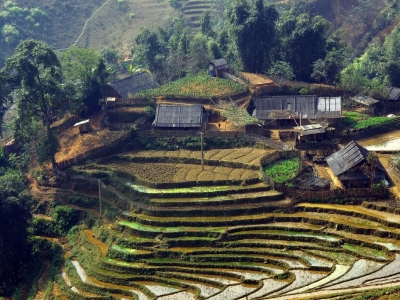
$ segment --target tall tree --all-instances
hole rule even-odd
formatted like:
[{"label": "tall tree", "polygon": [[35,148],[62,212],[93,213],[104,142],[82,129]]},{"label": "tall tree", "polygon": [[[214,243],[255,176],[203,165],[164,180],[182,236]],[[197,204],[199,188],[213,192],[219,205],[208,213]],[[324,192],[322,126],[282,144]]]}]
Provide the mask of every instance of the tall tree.
[{"label": "tall tree", "polygon": [[[61,87],[62,79],[61,65],[56,55],[48,45],[43,42],[30,39],[22,42],[16,48],[15,54],[6,60],[6,68],[13,79],[18,85],[16,88],[18,115],[16,122],[16,128],[19,130],[24,130],[32,127],[32,124],[40,120],[43,125],[45,132],[43,136],[43,140],[39,142],[38,151],[44,153],[43,159],[51,161],[54,168],[55,166],[55,154],[58,150],[59,146],[58,142],[50,126],[53,122],[53,119],[61,103],[63,103],[63,96]],[[22,136],[15,132],[16,136]],[[32,142],[30,141],[21,141],[24,142]]]},{"label": "tall tree", "polygon": [[240,0],[232,3],[228,11],[228,20],[227,25],[230,38],[234,43],[240,61],[244,70],[252,72],[261,72],[270,66],[270,52],[274,44],[275,34],[275,22],[278,18],[278,14],[274,6],[265,6],[262,0],[255,0],[250,7],[246,1]]},{"label": "tall tree", "polygon": [[295,17],[292,12],[287,12],[280,20],[279,26],[278,24],[280,40],[280,54],[282,59],[289,63],[292,67],[297,80],[309,81],[313,70],[313,64],[319,59],[324,59],[326,52],[326,34],[328,27],[328,22],[320,16],[312,18],[307,14],[303,14]]},{"label": "tall tree", "polygon": [[31,216],[29,210],[29,205],[23,201],[22,192],[24,186],[22,176],[19,172],[10,170],[0,177],[0,296],[7,296],[12,292],[19,280],[26,264],[29,258],[29,248],[27,240],[28,236],[27,228],[29,220]]},{"label": "tall tree", "polygon": [[68,87],[68,97],[70,101],[69,106],[69,110],[74,113],[82,113],[84,116],[96,112],[100,109],[99,100],[104,96],[104,92],[109,74],[109,69],[107,69],[100,54],[92,49],[87,49],[74,47],[66,51],[58,53],[59,58],[63,69],[65,87]]}]

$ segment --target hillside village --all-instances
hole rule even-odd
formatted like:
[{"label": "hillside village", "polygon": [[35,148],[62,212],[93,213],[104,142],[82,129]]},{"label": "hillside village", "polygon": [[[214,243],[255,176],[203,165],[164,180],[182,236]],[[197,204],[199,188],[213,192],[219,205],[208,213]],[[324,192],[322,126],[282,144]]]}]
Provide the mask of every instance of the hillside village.
[{"label": "hillside village", "polygon": [[279,299],[400,300],[400,24],[400,0],[250,0],[133,0],[41,1],[0,0],[0,99],[2,119],[0,157],[0,300],[22,299],[217,300]]},{"label": "hillside village", "polygon": [[[306,85],[315,95],[274,95],[279,88],[276,78],[250,73],[216,75],[210,67],[208,78],[210,82],[233,82],[234,93],[225,93],[209,97],[178,95],[192,83],[185,82],[176,90],[177,96],[169,95],[146,98],[140,95],[160,89],[148,73],[143,72],[110,84],[107,97],[101,100],[103,110],[85,120],[67,119],[59,126],[61,149],[56,155],[59,183],[49,185],[48,179],[34,180],[32,192],[41,201],[36,210],[37,218],[43,218],[49,204],[55,200],[80,211],[80,218],[95,218],[98,228],[74,232],[67,243],[60,240],[66,260],[50,289],[52,297],[94,299],[109,292],[116,299],[295,299],[317,299],[329,294],[363,295],[365,290],[378,289],[395,295],[400,244],[397,230],[400,219],[397,203],[398,172],[387,151],[370,151],[362,146],[364,138],[396,130],[399,117],[388,118],[381,124],[368,123],[362,127],[347,124],[345,115],[353,113],[368,116],[364,119],[374,119],[370,107],[355,100],[345,105],[342,90],[330,86]],[[199,92],[211,87],[205,83],[195,85]],[[390,98],[372,102],[386,107]]]}]

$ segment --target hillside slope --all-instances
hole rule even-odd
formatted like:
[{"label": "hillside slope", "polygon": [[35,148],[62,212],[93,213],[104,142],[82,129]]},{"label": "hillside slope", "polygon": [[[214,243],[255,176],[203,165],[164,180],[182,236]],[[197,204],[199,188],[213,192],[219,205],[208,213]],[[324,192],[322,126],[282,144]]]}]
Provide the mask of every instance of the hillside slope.
[{"label": "hillside slope", "polygon": [[[40,35],[31,37],[43,40],[57,49],[63,49],[69,47],[76,41],[76,46],[98,49],[106,46],[112,48],[117,48],[123,51],[129,50],[139,29],[144,26],[149,28],[153,28],[158,25],[165,28],[177,14],[167,0],[89,0],[85,1],[73,0],[66,1],[52,0],[34,0],[30,1],[28,6],[24,0],[16,0],[21,7],[38,7],[47,13],[48,19],[46,28]],[[81,33],[83,35],[77,40]],[[84,30],[86,21],[87,24]]]}]

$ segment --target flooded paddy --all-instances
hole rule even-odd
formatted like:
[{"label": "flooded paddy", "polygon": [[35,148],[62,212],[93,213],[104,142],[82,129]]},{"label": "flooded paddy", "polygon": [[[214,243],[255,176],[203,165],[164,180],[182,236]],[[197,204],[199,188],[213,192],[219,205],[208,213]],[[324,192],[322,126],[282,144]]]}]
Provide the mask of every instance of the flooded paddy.
[{"label": "flooded paddy", "polygon": [[278,295],[285,294],[303,287],[310,285],[310,284],[320,280],[326,276],[327,276],[327,274],[323,272],[312,271],[308,270],[292,270],[291,273],[295,274],[295,278],[294,280],[290,285],[274,294],[272,295]]},{"label": "flooded paddy", "polygon": [[249,295],[250,297],[251,298],[245,297],[238,299],[240,300],[245,300],[252,299],[265,296],[283,288],[284,286],[289,284],[289,281],[280,281],[272,279],[265,279],[267,280],[263,280],[263,285],[260,289]]},{"label": "flooded paddy", "polygon": [[400,255],[396,253],[396,257],[395,260],[385,265],[380,269],[370,274],[357,278],[334,285],[324,288],[329,290],[336,289],[341,289],[351,287],[356,287],[361,285],[365,282],[375,279],[377,279],[393,275],[399,273],[400,267]]},{"label": "flooded paddy", "polygon": [[363,139],[357,141],[357,142],[368,150],[373,151],[390,151],[395,152],[400,151],[400,130],[396,130],[391,132],[377,135]]},{"label": "flooded paddy", "polygon": [[243,285],[238,285],[228,286],[225,290],[218,294],[210,298],[207,299],[212,300],[218,300],[235,299],[239,297],[248,295],[250,293],[256,289],[256,287],[254,286],[249,286],[242,284]]},{"label": "flooded paddy", "polygon": [[195,287],[199,288],[200,292],[200,296],[207,298],[220,292],[221,291],[220,289],[209,285],[196,283],[190,283],[190,285]]},{"label": "flooded paddy", "polygon": [[335,280],[331,281],[328,285],[332,285],[347,281],[358,277],[364,276],[368,274],[372,273],[378,270],[385,264],[365,259],[358,259],[353,265],[349,271],[341,277]]},{"label": "flooded paddy", "polygon": [[138,282],[140,281],[134,283],[136,283],[142,285],[152,292],[154,294],[157,296],[160,296],[169,294],[180,291],[180,290],[174,287],[169,286],[160,284],[153,282]]}]

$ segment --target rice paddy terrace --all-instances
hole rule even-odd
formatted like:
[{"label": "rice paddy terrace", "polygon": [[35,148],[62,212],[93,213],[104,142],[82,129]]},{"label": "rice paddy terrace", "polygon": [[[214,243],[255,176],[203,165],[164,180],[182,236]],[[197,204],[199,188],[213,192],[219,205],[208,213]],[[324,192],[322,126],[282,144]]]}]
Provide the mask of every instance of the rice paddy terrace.
[{"label": "rice paddy terrace", "polygon": [[[64,299],[103,299],[110,296],[116,299],[170,299],[179,300],[202,299],[218,300],[241,299],[354,299],[367,291],[393,287],[400,283],[400,216],[396,210],[389,210],[371,203],[365,203],[361,206],[295,203],[259,180],[258,172],[260,157],[275,155],[273,150],[244,148],[205,151],[203,169],[201,165],[201,154],[197,151],[147,151],[127,153],[104,158],[82,166],[75,166],[73,171],[82,178],[103,176],[106,190],[130,207],[122,212],[112,224],[102,226],[95,233],[88,229],[77,231],[70,238],[71,251],[66,254],[66,262],[57,279],[53,294]],[[113,175],[106,181],[106,174]]]},{"label": "rice paddy terrace", "polygon": [[212,5],[211,0],[189,0],[183,2],[183,6],[181,10],[186,21],[188,25],[194,29],[199,29],[200,25],[201,16],[204,11],[208,11],[212,10]]}]

